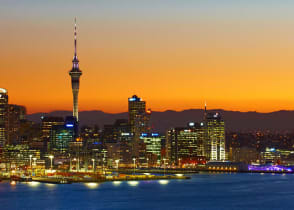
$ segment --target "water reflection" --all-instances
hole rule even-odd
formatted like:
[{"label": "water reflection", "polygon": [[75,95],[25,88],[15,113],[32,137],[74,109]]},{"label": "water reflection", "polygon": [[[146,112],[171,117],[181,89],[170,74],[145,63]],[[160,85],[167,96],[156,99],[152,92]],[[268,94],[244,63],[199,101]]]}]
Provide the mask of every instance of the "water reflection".
[{"label": "water reflection", "polygon": [[93,189],[97,188],[99,185],[98,183],[85,183],[85,184],[88,188]]},{"label": "water reflection", "polygon": [[28,185],[32,187],[36,187],[40,185],[40,183],[35,181],[31,181],[33,182],[28,182]]},{"label": "water reflection", "polygon": [[113,185],[115,186],[119,186],[121,183],[121,181],[113,181]]},{"label": "water reflection", "polygon": [[137,181],[128,181],[128,184],[131,186],[136,186],[140,183]]},{"label": "water reflection", "polygon": [[160,180],[158,181],[161,185],[165,185],[169,183],[169,180]]},{"label": "water reflection", "polygon": [[46,185],[49,189],[50,188],[56,187],[56,184],[52,184],[48,183],[44,185]]}]

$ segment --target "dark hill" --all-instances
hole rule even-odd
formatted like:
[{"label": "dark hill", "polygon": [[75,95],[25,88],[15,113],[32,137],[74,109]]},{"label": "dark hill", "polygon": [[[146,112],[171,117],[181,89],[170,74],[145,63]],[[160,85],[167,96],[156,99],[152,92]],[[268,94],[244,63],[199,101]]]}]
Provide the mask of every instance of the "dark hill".
[{"label": "dark hill", "polygon": [[[262,130],[281,131],[292,131],[294,127],[294,111],[280,111],[268,113],[248,112],[244,112],[220,110],[208,110],[221,113],[225,121],[227,130],[234,131]],[[193,121],[200,122],[203,118],[203,110],[197,109],[193,109],[189,110],[180,111],[180,112],[169,110],[163,112],[159,112],[153,111],[151,119],[152,126],[154,130],[163,133],[169,128],[179,126],[185,126],[189,121]],[[81,111],[79,114],[81,125],[89,125],[91,126],[96,124],[101,127],[105,124],[111,124],[117,119],[129,118],[127,112],[114,114],[107,113],[100,111]],[[57,116],[66,116],[71,115],[71,111],[55,111],[48,113],[39,113],[31,114],[27,116],[29,120],[36,122],[40,122],[40,117],[44,115]]]}]

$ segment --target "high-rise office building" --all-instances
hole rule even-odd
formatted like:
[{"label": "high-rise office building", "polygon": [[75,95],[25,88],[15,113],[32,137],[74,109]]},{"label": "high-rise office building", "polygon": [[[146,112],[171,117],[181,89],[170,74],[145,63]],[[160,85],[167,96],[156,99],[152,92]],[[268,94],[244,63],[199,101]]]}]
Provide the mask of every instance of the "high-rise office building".
[{"label": "high-rise office building", "polygon": [[66,154],[69,150],[70,143],[75,141],[74,137],[75,135],[74,124],[70,123],[66,123],[63,125],[54,125],[51,130],[50,141],[50,152],[56,155],[66,155]]},{"label": "high-rise office building", "polygon": [[23,106],[9,104],[8,107],[8,116],[7,135],[7,144],[16,144],[20,143],[19,129],[21,128],[21,123],[24,122],[26,113],[26,108]]},{"label": "high-rise office building", "polygon": [[129,123],[131,127],[131,131],[134,133],[136,132],[143,133],[147,133],[149,129],[149,123],[151,111],[150,110],[146,110],[146,102],[142,100],[142,99],[135,95],[132,96],[132,97],[128,99],[128,107],[129,119]]},{"label": "high-rise office building", "polygon": [[6,144],[7,138],[7,134],[8,116],[8,94],[6,89],[0,88],[0,147],[2,147]]},{"label": "high-rise office building", "polygon": [[198,123],[190,122],[187,127],[181,127],[172,129],[167,132],[166,141],[167,157],[172,164],[179,165],[180,162],[196,162],[199,158],[203,158],[204,151],[203,143],[205,135],[205,128],[203,123]]},{"label": "high-rise office building", "polygon": [[155,165],[156,163],[160,163],[161,159],[162,145],[163,137],[158,133],[142,133],[140,139],[145,143],[146,147],[146,155],[148,159],[148,165]]},{"label": "high-rise office building", "polygon": [[149,124],[151,114],[151,110],[146,110],[146,102],[144,101],[136,95],[133,95],[132,97],[128,99],[128,104],[129,122],[131,130],[132,135],[133,133],[132,148],[132,155],[134,158],[138,158],[138,163],[142,163],[146,162],[146,149],[145,145],[143,141],[140,141],[140,137],[142,133],[148,133],[150,129]]},{"label": "high-rise office building", "polygon": [[43,146],[45,151],[47,151],[47,150],[50,145],[49,146],[51,131],[53,126],[62,125],[64,125],[65,120],[61,117],[48,116],[46,117],[41,117],[41,135]]},{"label": "high-rise office building", "polygon": [[77,38],[76,21],[75,19],[74,36],[74,57],[72,61],[73,65],[73,66],[69,74],[71,76],[71,80],[73,97],[73,115],[76,119],[77,121],[79,120],[78,115],[78,100],[80,77],[82,75],[82,71],[79,68],[79,61],[77,57]]},{"label": "high-rise office building", "polygon": [[222,161],[226,160],[225,145],[225,125],[224,121],[219,113],[208,113],[207,112],[205,121],[207,132],[207,139],[205,143],[205,155],[209,160],[214,161]]}]

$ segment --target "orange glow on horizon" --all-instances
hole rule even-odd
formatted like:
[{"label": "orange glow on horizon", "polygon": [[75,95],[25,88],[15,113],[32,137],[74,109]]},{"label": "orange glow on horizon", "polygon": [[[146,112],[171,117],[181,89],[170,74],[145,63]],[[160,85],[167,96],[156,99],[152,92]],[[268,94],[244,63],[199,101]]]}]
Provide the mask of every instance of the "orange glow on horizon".
[{"label": "orange glow on horizon", "polygon": [[[214,17],[193,18],[189,16],[177,17],[155,15],[156,19],[146,15],[138,19],[123,13],[122,17],[101,17],[81,16],[78,20],[78,56],[83,74],[80,79],[79,110],[100,110],[111,113],[127,112],[127,98],[135,94],[147,101],[147,107],[154,111],[194,109],[203,109],[205,100],[208,104],[208,109],[221,109],[237,111],[249,111],[270,112],[280,110],[294,110],[294,64],[293,59],[294,53],[293,28],[291,22],[282,20],[266,21],[259,16],[254,19],[239,17],[235,19],[222,13],[219,19],[216,13]],[[58,19],[28,17],[22,18],[15,15],[8,20],[2,19],[1,43],[0,59],[1,67],[0,87],[8,90],[10,103],[27,106],[28,113],[47,112],[57,110],[72,110],[72,95],[69,74],[73,52],[73,21],[70,15]]]}]

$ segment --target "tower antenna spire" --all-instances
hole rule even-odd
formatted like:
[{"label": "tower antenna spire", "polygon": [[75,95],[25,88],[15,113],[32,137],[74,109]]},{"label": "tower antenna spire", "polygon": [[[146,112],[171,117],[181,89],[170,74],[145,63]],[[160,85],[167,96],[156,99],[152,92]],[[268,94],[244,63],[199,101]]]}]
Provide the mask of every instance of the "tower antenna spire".
[{"label": "tower antenna spire", "polygon": [[74,20],[74,57],[72,61],[73,65],[71,70],[69,73],[69,74],[71,77],[72,88],[73,96],[73,115],[76,119],[78,122],[78,98],[80,79],[81,74],[82,76],[82,72],[79,68],[79,61],[77,57],[77,30],[76,17]]},{"label": "tower antenna spire", "polygon": [[207,103],[205,99],[205,103],[204,114],[204,121],[206,121],[207,117]]},{"label": "tower antenna spire", "polygon": [[76,18],[75,16],[74,23],[75,21],[74,32],[74,49],[75,47],[74,52],[74,56],[77,57],[77,29]]}]

